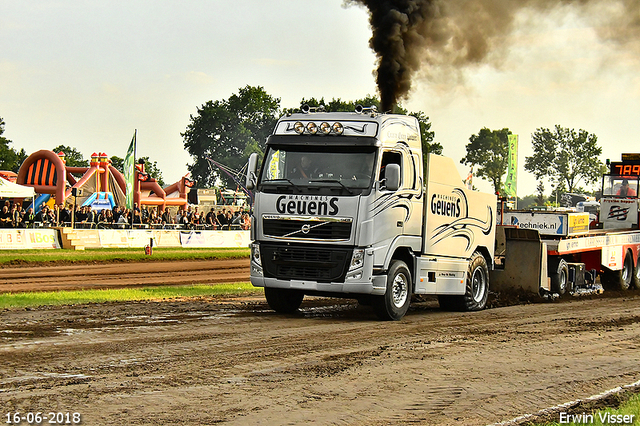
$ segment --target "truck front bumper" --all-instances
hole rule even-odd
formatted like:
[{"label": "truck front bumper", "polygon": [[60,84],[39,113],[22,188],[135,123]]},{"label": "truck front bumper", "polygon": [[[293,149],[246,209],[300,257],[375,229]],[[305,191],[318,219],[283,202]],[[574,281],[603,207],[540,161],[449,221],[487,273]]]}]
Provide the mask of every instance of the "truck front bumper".
[{"label": "truck front bumper", "polygon": [[308,292],[316,292],[339,293],[354,294],[383,295],[386,290],[386,276],[382,275],[371,276],[371,281],[350,281],[343,283],[321,283],[313,281],[293,280],[282,280],[275,278],[269,278],[258,276],[251,276],[251,282],[253,286],[302,290]]}]

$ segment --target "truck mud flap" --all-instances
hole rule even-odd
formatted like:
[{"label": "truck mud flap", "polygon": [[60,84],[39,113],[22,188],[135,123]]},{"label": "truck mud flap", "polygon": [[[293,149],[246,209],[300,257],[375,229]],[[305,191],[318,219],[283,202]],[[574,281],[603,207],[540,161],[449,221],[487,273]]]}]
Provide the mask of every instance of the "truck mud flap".
[{"label": "truck mud flap", "polygon": [[547,274],[547,248],[545,243],[541,241],[538,231],[529,229],[523,229],[498,226],[496,233],[504,233],[496,238],[504,242],[504,256],[500,256],[501,264],[497,264],[495,269],[490,271],[490,280],[492,291],[508,293],[535,295],[542,297],[550,292],[550,284]]}]

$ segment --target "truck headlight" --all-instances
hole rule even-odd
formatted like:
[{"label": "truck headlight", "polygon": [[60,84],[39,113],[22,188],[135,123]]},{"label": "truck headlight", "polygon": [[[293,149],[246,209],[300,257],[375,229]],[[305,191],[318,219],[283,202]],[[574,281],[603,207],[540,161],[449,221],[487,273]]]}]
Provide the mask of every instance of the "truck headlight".
[{"label": "truck headlight", "polygon": [[362,267],[364,264],[364,249],[354,249],[351,261],[348,272],[350,272]]},{"label": "truck headlight", "polygon": [[254,242],[251,246],[251,260],[259,266],[261,266],[261,256],[259,244],[255,243]]}]

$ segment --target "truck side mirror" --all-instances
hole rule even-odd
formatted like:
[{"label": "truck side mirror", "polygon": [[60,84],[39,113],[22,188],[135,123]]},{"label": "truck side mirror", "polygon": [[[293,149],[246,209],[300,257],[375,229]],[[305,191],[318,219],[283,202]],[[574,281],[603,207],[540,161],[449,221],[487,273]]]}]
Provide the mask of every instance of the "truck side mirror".
[{"label": "truck side mirror", "polygon": [[252,190],[255,188],[257,181],[257,175],[258,153],[252,153],[248,159],[248,163],[245,186],[248,190]]},{"label": "truck side mirror", "polygon": [[395,191],[399,189],[400,185],[400,165],[393,163],[386,165],[385,176],[385,186],[386,190]]}]

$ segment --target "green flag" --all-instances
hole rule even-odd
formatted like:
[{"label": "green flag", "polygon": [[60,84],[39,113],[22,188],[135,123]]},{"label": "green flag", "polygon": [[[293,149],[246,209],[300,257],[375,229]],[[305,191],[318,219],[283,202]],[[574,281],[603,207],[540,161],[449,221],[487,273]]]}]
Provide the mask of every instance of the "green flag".
[{"label": "green flag", "polygon": [[509,134],[508,137],[509,148],[508,153],[508,171],[507,178],[505,184],[505,193],[510,197],[517,197],[517,171],[518,149],[518,135]]},{"label": "green flag", "polygon": [[133,208],[134,176],[135,178],[134,167],[135,159],[136,137],[137,129],[134,134],[126,155],[124,162],[123,169],[126,187],[126,208],[131,209]]}]

